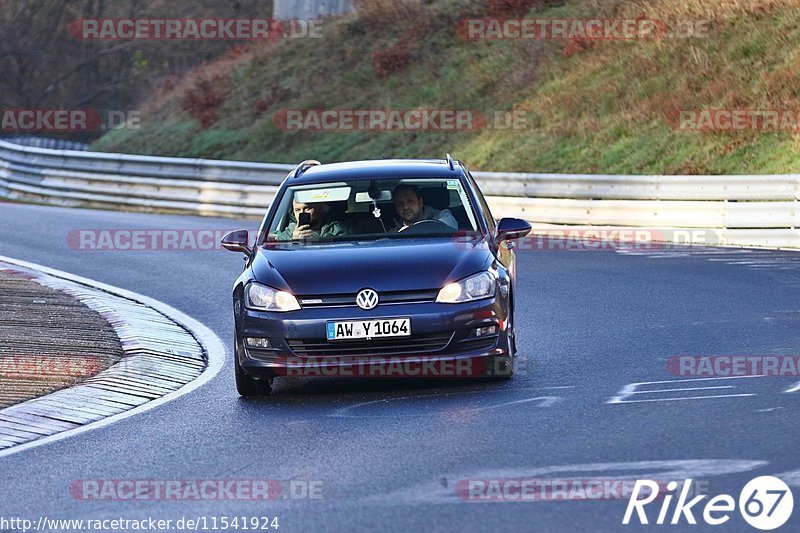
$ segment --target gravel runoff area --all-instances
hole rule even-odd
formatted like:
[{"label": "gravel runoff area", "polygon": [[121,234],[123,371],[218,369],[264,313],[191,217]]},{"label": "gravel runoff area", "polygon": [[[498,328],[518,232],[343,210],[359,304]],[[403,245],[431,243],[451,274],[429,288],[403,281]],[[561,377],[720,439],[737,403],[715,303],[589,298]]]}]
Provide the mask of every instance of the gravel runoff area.
[{"label": "gravel runoff area", "polygon": [[99,373],[119,361],[123,354],[120,339],[106,319],[74,297],[63,292],[37,283],[23,273],[0,269],[0,409],[71,386]]}]

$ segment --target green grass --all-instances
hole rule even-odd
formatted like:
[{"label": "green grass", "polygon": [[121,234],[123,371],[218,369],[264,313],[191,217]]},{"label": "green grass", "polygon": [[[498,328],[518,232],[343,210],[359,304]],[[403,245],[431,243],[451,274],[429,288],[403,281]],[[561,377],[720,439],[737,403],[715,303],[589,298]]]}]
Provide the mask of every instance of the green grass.
[{"label": "green grass", "polygon": [[[327,23],[324,39],[273,42],[255,45],[237,57],[225,58],[185,77],[174,89],[153,96],[142,106],[143,128],[110,132],[95,143],[94,149],[148,154],[292,163],[312,157],[324,161],[392,157],[440,157],[448,150],[475,169],[537,172],[689,174],[787,173],[800,171],[797,135],[789,132],[690,132],[677,130],[668,117],[677,109],[800,109],[800,7],[788,0],[722,0],[712,8],[705,0],[668,0],[597,2],[568,1],[562,6],[530,13],[537,17],[633,17],[641,13],[665,19],[713,18],[710,37],[645,41],[604,41],[569,55],[563,42],[465,42],[454,33],[455,21],[464,16],[486,16],[482,3],[471,0],[437,0],[428,5],[425,16],[376,27],[354,17]],[[285,132],[274,126],[273,115],[282,109],[340,109],[473,109],[492,116],[495,111],[523,110],[528,128],[451,132]],[[187,110],[186,94],[202,78],[217,75],[212,89],[223,96],[214,122],[204,129]],[[385,78],[379,77],[373,67],[373,53],[399,46],[409,31],[422,25],[421,35],[408,40],[409,65]]]}]

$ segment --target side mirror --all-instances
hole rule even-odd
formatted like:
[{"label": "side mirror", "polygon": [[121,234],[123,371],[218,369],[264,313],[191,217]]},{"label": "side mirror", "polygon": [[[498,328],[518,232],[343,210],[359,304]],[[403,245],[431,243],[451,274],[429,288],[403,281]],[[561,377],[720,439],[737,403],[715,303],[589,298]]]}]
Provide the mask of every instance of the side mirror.
[{"label": "side mirror", "polygon": [[251,248],[249,246],[249,234],[248,230],[236,230],[226,234],[221,241],[221,245],[227,250],[235,252],[242,252],[248,254],[252,252]]},{"label": "side mirror", "polygon": [[529,234],[533,227],[526,221],[515,218],[504,218],[499,221],[496,232],[496,242],[500,243],[503,241],[517,239],[524,237]]}]

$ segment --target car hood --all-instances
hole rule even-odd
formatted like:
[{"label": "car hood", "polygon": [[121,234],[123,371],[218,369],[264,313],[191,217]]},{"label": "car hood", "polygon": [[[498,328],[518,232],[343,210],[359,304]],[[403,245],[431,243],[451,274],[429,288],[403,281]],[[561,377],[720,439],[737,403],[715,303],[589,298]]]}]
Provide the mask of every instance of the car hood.
[{"label": "car hood", "polygon": [[488,266],[492,256],[485,239],[480,237],[458,239],[401,239],[376,242],[348,242],[319,245],[272,245],[258,248],[252,264],[253,275],[258,282],[299,295],[316,295],[354,293],[367,287],[380,291],[430,290],[475,273]]}]

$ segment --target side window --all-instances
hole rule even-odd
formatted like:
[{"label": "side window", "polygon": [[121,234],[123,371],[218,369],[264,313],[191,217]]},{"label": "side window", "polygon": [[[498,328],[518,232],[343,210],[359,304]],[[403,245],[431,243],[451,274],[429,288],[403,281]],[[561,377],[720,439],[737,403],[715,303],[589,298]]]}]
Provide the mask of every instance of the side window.
[{"label": "side window", "polygon": [[487,220],[487,224],[491,233],[494,234],[496,229],[496,222],[482,193],[478,187],[471,173],[467,172],[470,184],[480,205],[481,209],[485,214]]}]

